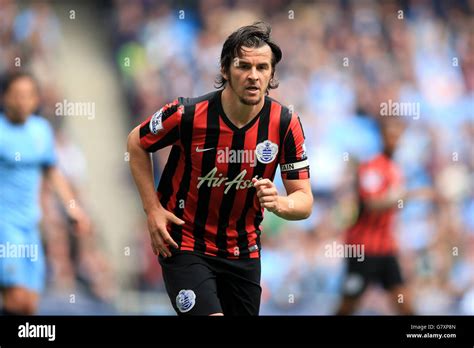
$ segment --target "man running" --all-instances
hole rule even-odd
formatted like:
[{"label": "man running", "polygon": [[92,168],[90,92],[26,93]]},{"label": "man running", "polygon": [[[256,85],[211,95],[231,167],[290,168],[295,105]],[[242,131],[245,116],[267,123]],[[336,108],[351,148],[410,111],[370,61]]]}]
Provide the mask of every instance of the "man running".
[{"label": "man running", "polygon": [[[304,144],[304,133],[298,116],[268,96],[269,90],[279,85],[274,78],[275,68],[282,56],[281,49],[270,39],[271,27],[262,22],[240,28],[229,36],[223,46],[220,62],[221,72],[217,87],[221,89],[197,98],[179,98],[163,107],[131,132],[128,138],[131,170],[146,212],[153,250],[159,257],[167,291],[176,312],[180,315],[258,315],[261,295],[260,278],[260,235],[264,209],[288,220],[305,219],[310,215],[313,201],[309,178],[309,167]],[[149,153],[171,145],[172,149],[155,193]],[[279,164],[287,196],[280,195],[272,181]]]}]

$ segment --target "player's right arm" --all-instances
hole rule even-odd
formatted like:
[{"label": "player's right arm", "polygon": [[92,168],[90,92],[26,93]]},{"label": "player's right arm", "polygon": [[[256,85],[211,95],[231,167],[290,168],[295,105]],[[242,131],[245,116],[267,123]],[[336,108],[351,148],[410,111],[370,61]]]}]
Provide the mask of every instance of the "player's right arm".
[{"label": "player's right arm", "polygon": [[171,237],[168,231],[167,226],[174,223],[180,225],[185,223],[162,206],[154,189],[153,171],[150,153],[178,141],[179,137],[177,133],[180,121],[180,116],[177,112],[170,114],[174,109],[170,109],[165,107],[142,123],[131,131],[128,137],[127,146],[130,158],[129,162],[131,171],[133,177],[141,198],[144,210],[147,215],[147,221],[153,250],[156,255],[160,254],[165,257],[171,256],[169,245],[178,248],[177,244]]},{"label": "player's right arm", "polygon": [[388,183],[387,178],[385,173],[378,169],[370,169],[368,170],[359,170],[358,177],[359,196],[361,197],[364,204],[369,210],[378,211],[395,208],[399,203],[401,201],[415,199],[434,199],[434,191],[428,187],[424,187],[406,191],[401,180],[397,180],[396,182]]}]

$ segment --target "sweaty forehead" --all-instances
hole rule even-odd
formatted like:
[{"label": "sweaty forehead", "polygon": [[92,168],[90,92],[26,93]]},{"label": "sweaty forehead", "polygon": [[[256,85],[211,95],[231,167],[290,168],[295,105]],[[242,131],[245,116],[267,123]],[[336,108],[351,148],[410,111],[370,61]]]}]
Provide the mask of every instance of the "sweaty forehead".
[{"label": "sweaty forehead", "polygon": [[256,47],[252,47],[242,46],[240,51],[239,58],[245,60],[271,63],[272,56],[272,52],[270,46],[266,45],[257,48]]}]

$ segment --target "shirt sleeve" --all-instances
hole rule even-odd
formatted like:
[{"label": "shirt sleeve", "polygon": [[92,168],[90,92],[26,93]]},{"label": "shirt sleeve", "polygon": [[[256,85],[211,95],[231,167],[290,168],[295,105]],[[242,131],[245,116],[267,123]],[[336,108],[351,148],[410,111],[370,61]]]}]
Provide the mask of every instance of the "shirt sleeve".
[{"label": "shirt sleeve", "polygon": [[305,137],[302,125],[299,116],[295,113],[293,113],[288,130],[284,138],[282,155],[280,158],[280,166],[282,179],[296,180],[303,179],[309,179],[310,175],[309,170],[309,163],[307,157],[305,145]]},{"label": "shirt sleeve", "polygon": [[180,126],[184,108],[177,99],[171,103],[167,104],[140,124],[140,144],[145,151],[154,152],[167,146],[177,144],[180,139]]},{"label": "shirt sleeve", "polygon": [[42,164],[45,168],[53,167],[57,165],[57,157],[55,139],[54,132],[52,128],[49,123],[46,120],[44,123],[44,128],[46,143]]}]

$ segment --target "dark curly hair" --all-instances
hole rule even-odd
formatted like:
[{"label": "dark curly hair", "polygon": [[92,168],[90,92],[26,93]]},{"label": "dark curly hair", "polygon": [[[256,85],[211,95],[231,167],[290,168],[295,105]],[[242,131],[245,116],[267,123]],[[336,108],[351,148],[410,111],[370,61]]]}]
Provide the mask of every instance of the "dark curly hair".
[{"label": "dark curly hair", "polygon": [[[274,78],[275,68],[276,64],[282,59],[282,52],[279,46],[271,40],[271,26],[264,22],[255,22],[254,24],[241,27],[229,36],[224,43],[221,54],[220,61],[221,68],[228,74],[230,69],[230,65],[233,61],[235,57],[240,57],[242,46],[254,48],[258,48],[267,45],[271,48],[272,54],[272,58],[271,62],[272,72],[271,78],[266,93],[268,94],[269,90],[277,88],[279,84]],[[216,77],[215,86],[216,88],[220,88],[224,87],[227,81],[221,73]]]}]

